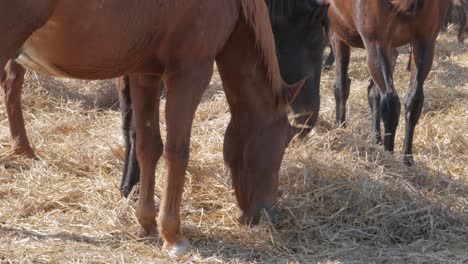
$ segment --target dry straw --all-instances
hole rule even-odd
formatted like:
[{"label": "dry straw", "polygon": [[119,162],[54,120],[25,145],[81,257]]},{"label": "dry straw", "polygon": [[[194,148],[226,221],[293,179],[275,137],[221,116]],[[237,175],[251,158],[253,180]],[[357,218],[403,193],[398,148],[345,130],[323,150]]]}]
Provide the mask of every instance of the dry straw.
[{"label": "dry straw", "polygon": [[[138,227],[135,215],[135,199],[121,199],[118,188],[123,156],[119,112],[107,109],[115,100],[108,100],[113,86],[107,82],[84,82],[50,79],[29,73],[24,90],[23,105],[29,135],[40,160],[29,160],[11,155],[5,108],[0,107],[0,262],[36,263],[124,263],[176,262],[237,263],[259,262],[274,263],[301,262],[346,263],[466,263],[468,259],[468,127],[468,50],[466,45],[457,44],[452,30],[439,38],[434,66],[425,86],[426,101],[424,111],[417,130],[414,144],[417,166],[408,169],[394,156],[370,141],[370,116],[366,100],[367,74],[363,51],[354,51],[351,65],[352,89],[349,104],[348,129],[334,129],[333,72],[324,73],[322,83],[322,103],[320,119],[316,128],[304,141],[294,141],[287,151],[282,165],[278,222],[273,223],[265,216],[260,225],[253,228],[242,227],[235,222],[236,208],[228,172],[222,160],[222,140],[229,116],[219,77],[215,76],[198,110],[194,124],[190,160],[182,208],[183,230],[192,244],[191,253],[176,260],[169,258],[161,248],[161,242],[150,244],[135,237]],[[409,79],[404,69],[409,54],[402,52],[394,80],[402,98]],[[162,159],[157,170],[156,202],[160,197],[165,165]],[[397,138],[397,150],[401,151],[404,122],[402,118]],[[97,90],[106,103],[98,103],[90,94]]]}]

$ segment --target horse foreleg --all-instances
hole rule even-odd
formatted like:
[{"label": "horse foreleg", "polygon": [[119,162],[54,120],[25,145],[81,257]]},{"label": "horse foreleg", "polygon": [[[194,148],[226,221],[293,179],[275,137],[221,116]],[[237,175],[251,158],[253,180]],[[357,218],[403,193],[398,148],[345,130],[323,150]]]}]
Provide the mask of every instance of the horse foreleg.
[{"label": "horse foreleg", "polygon": [[333,51],[333,50],[330,45],[330,51],[323,65],[324,70],[330,70],[333,65],[335,61],[335,57]]},{"label": "horse foreleg", "polygon": [[136,156],[136,136],[135,125],[133,115],[132,103],[130,93],[130,79],[128,75],[117,79],[117,85],[119,92],[119,97],[120,109],[122,117],[122,129],[124,141],[125,154],[124,161],[124,166],[121,181],[120,189],[121,193],[124,197],[128,197],[134,186],[139,182],[140,176],[140,171]]},{"label": "horse foreleg", "polygon": [[339,127],[346,127],[346,104],[349,97],[350,89],[350,79],[348,75],[348,68],[350,60],[350,48],[347,44],[340,40],[336,37],[332,37],[331,42],[333,46],[333,51],[335,55],[336,60],[335,73],[334,94],[336,103],[336,122]]},{"label": "horse foreleg", "polygon": [[464,7],[464,3],[462,1],[461,5],[456,7],[459,19],[458,42],[459,41],[460,43],[464,43],[464,33],[467,21],[467,18]]},{"label": "horse foreleg", "polygon": [[157,236],[156,213],[154,199],[155,171],[156,165],[163,152],[163,145],[160,133],[159,120],[159,94],[160,90],[156,88],[160,81],[160,77],[141,75],[130,75],[130,89],[135,121],[136,135],[138,139],[136,143],[136,153],[141,172],[141,180],[137,212],[137,217],[142,229],[142,236],[153,237]]},{"label": "horse foreleg", "polygon": [[399,120],[400,108],[400,103],[399,98],[394,86],[392,74],[393,74],[393,69],[391,55],[391,49],[378,41],[369,41],[366,43],[367,59],[368,67],[373,81],[377,87],[379,91],[381,99],[379,109],[382,120],[383,120],[385,132],[384,137],[384,148],[389,151],[393,151],[394,147],[395,135]]},{"label": "horse foreleg", "polygon": [[167,135],[165,154],[167,162],[168,170],[165,180],[164,192],[162,198],[158,219],[160,235],[164,238],[165,246],[172,255],[179,255],[187,250],[188,243],[181,233],[180,228],[180,208],[185,176],[189,158],[190,140],[192,123],[196,109],[201,99],[203,92],[209,83],[213,70],[213,60],[183,68],[185,70],[177,71],[169,75],[166,81],[167,96],[166,111]]},{"label": "horse foreleg", "polygon": [[368,103],[372,113],[372,130],[374,138],[375,143],[378,144],[382,144],[381,131],[380,123],[381,119],[380,112],[380,107],[379,109],[381,99],[379,91],[372,79],[369,80],[368,93]]},{"label": "horse foreleg", "polygon": [[413,157],[412,145],[413,141],[415,127],[420,117],[422,111],[424,100],[424,93],[423,88],[424,82],[428,75],[431,69],[434,55],[435,40],[431,40],[427,41],[421,41],[413,44],[413,54],[411,58],[412,66],[410,84],[407,92],[405,106],[405,116],[406,126],[404,143],[403,152],[405,164],[410,165],[414,162]]},{"label": "horse foreleg", "polygon": [[26,133],[21,104],[21,98],[22,88],[24,80],[25,70],[22,66],[13,60],[10,60],[5,67],[5,76],[1,83],[4,90],[5,102],[12,141],[12,148],[15,154],[24,155],[30,158],[34,158],[36,157],[31,147]]}]

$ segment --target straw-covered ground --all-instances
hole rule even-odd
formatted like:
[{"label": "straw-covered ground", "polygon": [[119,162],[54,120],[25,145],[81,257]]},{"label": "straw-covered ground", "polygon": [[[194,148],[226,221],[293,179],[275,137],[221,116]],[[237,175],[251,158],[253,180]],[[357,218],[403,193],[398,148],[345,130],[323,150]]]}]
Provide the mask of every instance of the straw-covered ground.
[{"label": "straw-covered ground", "polygon": [[[108,108],[116,97],[109,82],[81,82],[70,80],[51,80],[29,72],[24,90],[23,105],[29,137],[40,159],[31,160],[11,155],[8,127],[4,106],[0,111],[0,262],[37,263],[49,262],[122,263],[176,262],[241,263],[253,262],[280,263],[294,262],[311,263],[468,263],[468,46],[456,43],[453,29],[439,38],[434,66],[425,86],[426,103],[417,130],[414,145],[416,166],[407,169],[396,157],[402,147],[404,120],[400,121],[397,139],[397,154],[389,154],[370,140],[370,113],[367,105],[366,88],[368,83],[364,52],[356,50],[353,54],[351,69],[352,90],[348,108],[348,129],[336,129],[334,125],[333,71],[324,73],[322,81],[322,101],[320,119],[312,134],[303,141],[294,141],[287,151],[280,174],[279,222],[273,225],[264,217],[260,225],[252,228],[240,226],[234,221],[237,212],[229,175],[222,158],[222,141],[229,114],[218,76],[214,77],[194,120],[190,160],[183,199],[182,228],[192,245],[190,254],[172,260],[161,248],[161,242],[150,244],[135,238],[138,226],[135,216],[136,199],[122,199],[118,190],[123,154],[119,112]],[[396,84],[402,99],[410,77],[405,70],[408,53],[402,52],[395,75]],[[156,201],[160,200],[162,181],[166,169],[163,158],[158,166],[156,178]],[[90,96],[98,91],[98,100]],[[106,106],[99,111],[92,106]]]}]

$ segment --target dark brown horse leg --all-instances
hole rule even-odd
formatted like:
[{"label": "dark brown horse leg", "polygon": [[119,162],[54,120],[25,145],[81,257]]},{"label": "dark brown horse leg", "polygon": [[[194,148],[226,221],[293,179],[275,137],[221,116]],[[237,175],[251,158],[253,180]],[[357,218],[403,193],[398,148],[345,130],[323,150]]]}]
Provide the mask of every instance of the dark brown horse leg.
[{"label": "dark brown horse leg", "polygon": [[413,44],[412,68],[411,75],[411,79],[408,91],[407,91],[405,107],[405,115],[406,127],[403,151],[405,164],[410,165],[414,163],[412,147],[415,127],[420,117],[422,111],[424,100],[424,96],[423,85],[431,69],[434,55],[435,42],[433,39],[428,41],[422,41]]},{"label": "dark brown horse leg", "polygon": [[[372,79],[371,77],[369,81],[368,92],[368,101],[372,114],[372,130],[374,138],[376,144],[382,144],[381,130],[380,123],[381,119],[380,110],[380,104],[381,98],[379,90]],[[399,54],[399,52],[397,49],[393,49],[392,54],[392,71],[394,71]]]},{"label": "dark brown horse leg", "polygon": [[381,99],[379,91],[372,79],[369,80],[368,93],[368,103],[371,110],[372,116],[372,130],[374,138],[375,143],[378,144],[382,144],[381,130],[380,123],[381,119],[380,114],[380,103]]},{"label": "dark brown horse leg", "polygon": [[449,22],[450,22],[451,18],[452,11],[453,5],[454,4],[450,3],[446,13],[441,27],[441,31],[447,31]]},{"label": "dark brown horse leg", "polygon": [[137,161],[136,152],[136,136],[135,125],[133,115],[132,103],[130,93],[130,79],[128,75],[117,79],[117,86],[119,90],[119,97],[120,109],[122,117],[122,129],[124,141],[125,154],[124,161],[124,165],[120,188],[121,193],[124,197],[128,197],[134,186],[139,182],[140,174],[139,166]]},{"label": "dark brown horse leg", "polygon": [[407,72],[411,71],[411,59],[413,51],[412,52],[412,48],[410,45],[410,51],[409,58],[407,64],[406,71],[409,71]]},{"label": "dark brown horse leg", "polygon": [[174,256],[187,251],[188,243],[181,233],[180,228],[180,208],[185,176],[189,158],[191,128],[196,109],[201,99],[203,92],[209,83],[213,70],[213,59],[197,65],[193,65],[185,70],[171,74],[166,81],[167,96],[166,111],[167,135],[165,154],[167,162],[168,170],[165,180],[164,192],[161,203],[158,219],[160,235],[162,236],[165,242],[165,246]]},{"label": "dark brown horse leg", "polygon": [[336,121],[339,127],[346,127],[346,104],[349,97],[350,87],[350,79],[348,75],[348,68],[350,60],[350,47],[345,43],[335,37],[332,37],[331,42],[332,40],[333,50],[336,59],[335,74],[334,92],[336,104]]},{"label": "dark brown horse leg", "polygon": [[333,50],[330,45],[330,51],[325,61],[323,66],[324,70],[330,70],[335,61],[335,57],[333,51]]},{"label": "dark brown horse leg", "polygon": [[154,198],[155,172],[156,165],[163,151],[163,143],[160,135],[159,118],[159,94],[160,90],[156,88],[160,80],[159,76],[135,75],[130,75],[130,88],[135,121],[136,132],[138,140],[136,146],[136,153],[141,172],[141,181],[137,211],[137,217],[142,229],[141,236],[153,237],[157,236],[156,213]]},{"label": "dark brown horse leg", "polygon": [[22,88],[24,80],[25,70],[22,66],[13,60],[10,60],[7,64],[5,68],[6,75],[1,84],[2,84],[5,94],[5,101],[10,130],[12,141],[12,147],[15,154],[24,155],[30,158],[34,158],[36,157],[31,147],[26,133],[22,111],[21,102],[21,98]]},{"label": "dark brown horse leg", "polygon": [[394,147],[395,135],[399,120],[400,108],[400,103],[398,95],[394,87],[392,74],[393,74],[392,68],[391,52],[390,48],[384,46],[380,43],[376,42],[368,42],[366,45],[368,66],[372,78],[379,91],[381,99],[380,106],[380,114],[384,124],[385,133],[384,136],[384,148],[389,151],[393,151]]},{"label": "dark brown horse leg", "polygon": [[459,41],[460,43],[464,43],[464,33],[467,21],[467,17],[465,12],[463,0],[460,7],[457,6],[457,12],[459,19],[458,42]]}]

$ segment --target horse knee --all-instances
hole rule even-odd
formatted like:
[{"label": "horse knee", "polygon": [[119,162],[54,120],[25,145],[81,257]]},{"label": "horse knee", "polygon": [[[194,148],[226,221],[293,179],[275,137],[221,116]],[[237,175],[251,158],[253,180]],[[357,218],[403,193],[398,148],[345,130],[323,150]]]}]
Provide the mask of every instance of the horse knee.
[{"label": "horse knee", "polygon": [[164,146],[162,140],[159,136],[153,136],[151,140],[151,142],[145,142],[144,140],[140,140],[136,141],[136,152],[138,161],[141,163],[141,161],[149,157],[152,162],[156,162],[162,154],[163,152]]},{"label": "horse knee", "polygon": [[188,142],[182,142],[184,143],[178,145],[174,144],[168,144],[166,147],[165,151],[167,160],[172,163],[173,162],[175,162],[183,166],[184,166],[188,163],[190,151],[190,147]]}]

